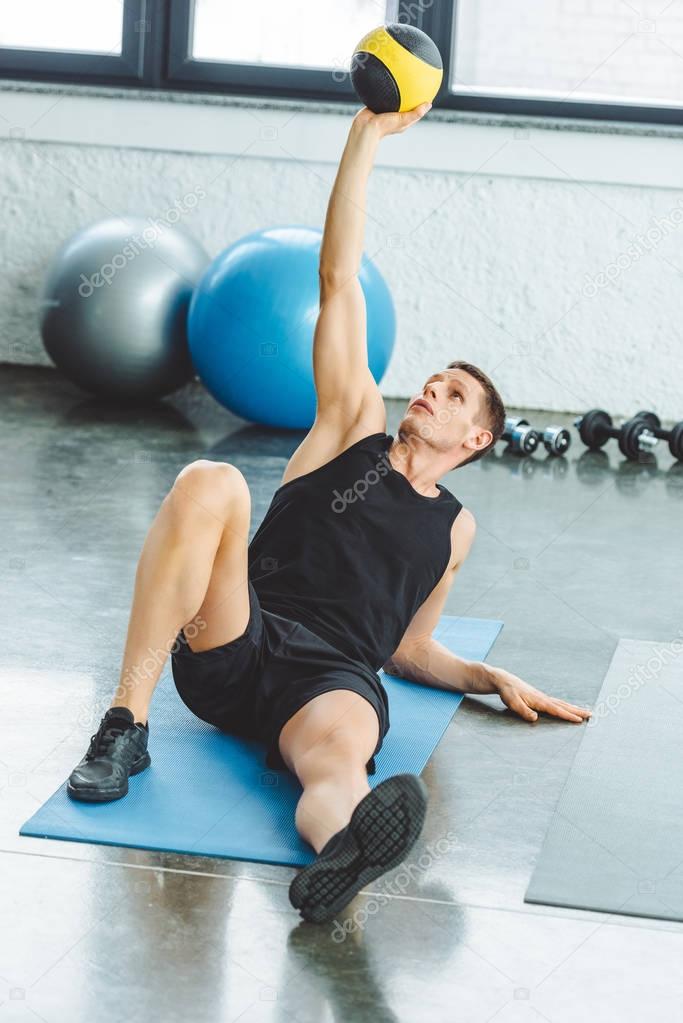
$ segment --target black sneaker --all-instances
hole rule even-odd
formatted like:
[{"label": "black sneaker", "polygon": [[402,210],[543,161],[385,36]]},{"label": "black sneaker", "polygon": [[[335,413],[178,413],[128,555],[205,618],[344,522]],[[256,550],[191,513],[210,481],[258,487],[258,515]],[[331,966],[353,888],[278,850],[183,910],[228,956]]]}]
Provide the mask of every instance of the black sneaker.
[{"label": "black sneaker", "polygon": [[299,910],[304,920],[319,923],[331,920],[365,885],[401,863],[418,838],[423,826],[427,803],[427,790],[420,778],[409,773],[390,777],[365,796],[355,808],[348,825],[329,840],[312,863],[297,874],[290,886],[289,895],[292,905]]},{"label": "black sneaker", "polygon": [[114,707],[108,709],[101,721],[97,732],[92,736],[88,750],[83,759],[72,772],[67,783],[67,792],[72,798],[83,801],[100,802],[119,799],[128,793],[128,777],[137,774],[150,765],[151,759],[147,751],[148,739],[148,728],[140,723],[135,723],[133,713],[126,707]]}]

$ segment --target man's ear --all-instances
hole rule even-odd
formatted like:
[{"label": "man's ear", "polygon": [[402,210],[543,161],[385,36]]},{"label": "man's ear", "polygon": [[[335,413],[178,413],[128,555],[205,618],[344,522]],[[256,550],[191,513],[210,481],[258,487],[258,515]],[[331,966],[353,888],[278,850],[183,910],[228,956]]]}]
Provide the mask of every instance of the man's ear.
[{"label": "man's ear", "polygon": [[463,443],[463,447],[473,452],[483,449],[490,445],[493,440],[493,435],[491,430],[483,428],[475,428],[468,436]]}]

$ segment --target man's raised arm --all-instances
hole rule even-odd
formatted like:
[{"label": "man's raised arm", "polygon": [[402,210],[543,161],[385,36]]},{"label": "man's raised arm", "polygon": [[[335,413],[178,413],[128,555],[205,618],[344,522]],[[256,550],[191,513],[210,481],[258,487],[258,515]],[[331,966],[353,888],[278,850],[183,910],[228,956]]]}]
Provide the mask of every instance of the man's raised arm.
[{"label": "man's raised arm", "polygon": [[404,130],[419,119],[429,107],[425,106],[404,114],[375,115],[365,107],[354,117],[333,187],[327,211],[320,256],[320,313],[314,339],[314,371],[319,414],[338,418],[346,429],[358,417],[363,406],[374,399],[377,388],[368,368],[364,296],[357,276],[363,254],[367,184],[379,142],[383,136]]},{"label": "man's raised arm", "polygon": [[353,426],[364,408],[367,415],[375,419],[380,405],[375,384],[368,367],[365,300],[358,277],[363,250],[366,214],[365,210],[367,183],[381,135],[371,121],[360,121],[354,118],[339,167],[328,206],[320,255],[320,312],[314,336],[313,361],[318,416],[330,419],[344,432]]},{"label": "man's raised arm", "polygon": [[316,420],[310,432],[290,460],[282,482],[315,468],[361,437],[385,429],[385,413],[383,400],[368,367],[365,300],[358,276],[363,252],[367,184],[379,142],[385,135],[402,132],[426,113],[430,105],[425,104],[413,111],[375,115],[365,107],[353,119],[328,204],[319,262],[320,310],[314,335],[313,364],[317,401]]}]

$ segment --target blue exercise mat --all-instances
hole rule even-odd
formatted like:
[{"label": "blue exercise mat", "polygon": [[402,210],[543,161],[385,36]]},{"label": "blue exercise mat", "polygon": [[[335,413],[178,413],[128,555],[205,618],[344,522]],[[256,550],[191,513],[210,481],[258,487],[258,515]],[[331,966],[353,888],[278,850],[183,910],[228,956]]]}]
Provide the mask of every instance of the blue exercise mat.
[{"label": "blue exercise mat", "polygon": [[[94,804],[72,801],[63,786],[19,829],[22,835],[297,866],[305,865],[313,859],[313,849],[297,835],[293,815],[302,788],[290,771],[275,772],[265,767],[263,744],[232,737],[196,718],[181,701],[167,672],[155,691],[150,716],[150,768],[131,778],[128,796],[114,802]],[[376,759],[376,773],[368,778],[371,787],[395,773],[422,771],[463,698],[460,694],[417,684],[381,674],[388,693],[391,728]],[[503,626],[501,621],[443,616],[433,635],[456,654],[470,660],[484,660]]]}]

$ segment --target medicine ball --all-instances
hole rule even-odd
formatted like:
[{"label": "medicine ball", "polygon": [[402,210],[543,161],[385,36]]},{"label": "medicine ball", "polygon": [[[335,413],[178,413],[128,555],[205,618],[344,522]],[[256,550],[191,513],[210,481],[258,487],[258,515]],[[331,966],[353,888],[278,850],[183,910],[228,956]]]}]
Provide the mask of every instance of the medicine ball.
[{"label": "medicine ball", "polygon": [[417,28],[399,23],[392,23],[376,28],[363,37],[354,52],[351,64],[352,83],[360,100],[375,113],[406,111],[433,100],[441,84],[443,73],[441,56],[437,47],[430,37]]}]

